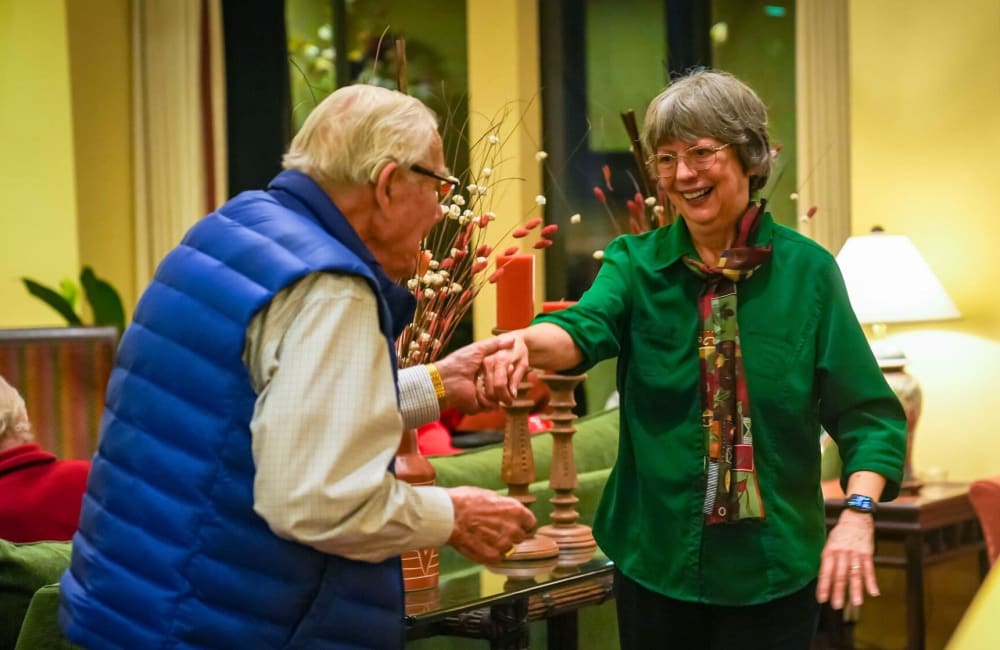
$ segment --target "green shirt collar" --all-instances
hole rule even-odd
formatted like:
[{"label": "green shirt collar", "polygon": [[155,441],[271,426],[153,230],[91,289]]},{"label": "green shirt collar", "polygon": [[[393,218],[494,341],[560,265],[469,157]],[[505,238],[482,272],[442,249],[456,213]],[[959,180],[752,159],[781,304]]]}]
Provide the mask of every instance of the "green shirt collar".
[{"label": "green shirt collar", "polygon": [[[672,225],[655,231],[653,242],[656,250],[654,259],[651,267],[658,270],[666,268],[679,260],[686,255],[699,259],[686,224],[682,218],[678,218]],[[751,243],[755,245],[765,244],[771,241],[774,228],[773,218],[769,212],[765,212],[754,236]]]}]

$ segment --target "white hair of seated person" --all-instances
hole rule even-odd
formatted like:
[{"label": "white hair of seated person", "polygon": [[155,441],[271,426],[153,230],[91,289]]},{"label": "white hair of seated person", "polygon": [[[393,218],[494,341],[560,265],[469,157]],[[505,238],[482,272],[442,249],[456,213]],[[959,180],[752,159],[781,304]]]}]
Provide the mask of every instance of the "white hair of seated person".
[{"label": "white hair of seated person", "polygon": [[0,377],[0,450],[27,443],[32,440],[31,426],[27,414],[24,401],[20,394],[2,377]]}]

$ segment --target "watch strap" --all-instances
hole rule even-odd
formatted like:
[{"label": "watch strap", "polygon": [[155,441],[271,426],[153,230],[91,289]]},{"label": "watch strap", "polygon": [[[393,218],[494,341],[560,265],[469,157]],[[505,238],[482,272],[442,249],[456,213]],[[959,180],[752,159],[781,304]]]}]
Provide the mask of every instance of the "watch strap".
[{"label": "watch strap", "polygon": [[851,494],[845,501],[845,506],[849,509],[868,514],[874,514],[877,508],[873,499],[869,496],[858,494]]}]

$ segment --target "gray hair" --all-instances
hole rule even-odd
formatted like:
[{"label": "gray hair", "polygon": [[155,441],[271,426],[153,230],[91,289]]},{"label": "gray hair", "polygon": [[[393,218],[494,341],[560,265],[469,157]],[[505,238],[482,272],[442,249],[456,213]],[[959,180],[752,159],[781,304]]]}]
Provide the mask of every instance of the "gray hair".
[{"label": "gray hair", "polygon": [[321,102],[308,116],[283,158],[283,168],[298,169],[322,184],[363,185],[376,180],[382,168],[392,160],[404,166],[417,163],[428,153],[437,131],[437,121],[433,113],[418,100],[402,93],[371,85],[359,84],[338,89]]},{"label": "gray hair", "polygon": [[650,104],[646,112],[642,137],[644,145],[649,152],[655,152],[657,147],[672,140],[691,141],[703,137],[712,137],[729,144],[736,154],[744,171],[750,175],[750,191],[755,192],[766,185],[770,173],[771,158],[767,127],[767,111],[762,101],[750,87],[729,73],[701,70],[673,80]]},{"label": "gray hair", "polygon": [[10,441],[20,444],[30,442],[33,438],[30,424],[23,399],[16,389],[9,385],[4,378],[0,375],[0,442],[6,442]]}]

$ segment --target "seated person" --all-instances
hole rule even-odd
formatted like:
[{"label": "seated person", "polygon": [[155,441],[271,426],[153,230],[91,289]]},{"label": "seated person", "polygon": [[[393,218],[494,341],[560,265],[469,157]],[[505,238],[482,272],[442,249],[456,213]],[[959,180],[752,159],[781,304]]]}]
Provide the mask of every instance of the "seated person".
[{"label": "seated person", "polygon": [[33,442],[33,436],[24,401],[18,392],[0,376],[0,538],[13,542],[28,542],[48,540],[69,541],[77,528],[82,499],[91,462],[79,460],[59,460]]}]

